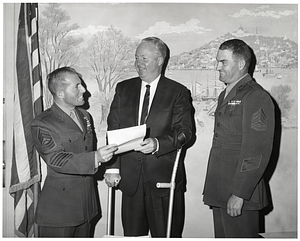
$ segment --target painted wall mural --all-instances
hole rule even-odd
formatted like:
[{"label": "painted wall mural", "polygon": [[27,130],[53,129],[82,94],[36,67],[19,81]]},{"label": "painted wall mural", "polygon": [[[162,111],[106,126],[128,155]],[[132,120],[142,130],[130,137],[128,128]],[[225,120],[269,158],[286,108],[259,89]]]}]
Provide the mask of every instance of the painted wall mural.
[{"label": "painted wall mural", "polygon": [[[170,48],[170,59],[166,72],[166,76],[186,85],[191,91],[193,99],[197,137],[195,144],[187,151],[186,162],[188,182],[186,223],[184,237],[212,237],[211,212],[202,202],[202,190],[213,130],[213,116],[218,95],[225,87],[218,79],[218,73],[215,69],[217,49],[223,41],[233,38],[243,39],[254,51],[257,61],[254,77],[276,100],[280,113],[280,133],[281,138],[276,160],[272,163],[269,178],[272,200],[272,206],[265,216],[265,232],[292,231],[297,230],[297,216],[296,212],[297,202],[297,177],[298,81],[298,5],[294,4],[196,3],[76,3],[52,4],[40,3],[39,32],[44,81],[46,75],[56,68],[64,66],[71,66],[81,73],[87,86],[88,110],[93,117],[100,146],[105,143],[106,121],[115,86],[118,82],[137,75],[133,67],[135,48],[142,38],[152,36],[160,37]],[[44,95],[45,106],[49,107],[53,101],[46,89]],[[208,222],[198,220],[202,215],[209,217]],[[276,208],[282,206],[288,207],[284,212]],[[122,231],[116,233],[121,235]]]}]

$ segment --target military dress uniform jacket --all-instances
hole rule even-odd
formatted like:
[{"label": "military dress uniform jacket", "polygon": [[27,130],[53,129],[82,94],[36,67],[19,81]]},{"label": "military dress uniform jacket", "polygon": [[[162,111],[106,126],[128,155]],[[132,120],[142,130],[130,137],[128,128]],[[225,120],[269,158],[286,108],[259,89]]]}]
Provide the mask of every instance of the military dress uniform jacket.
[{"label": "military dress uniform jacket", "polygon": [[[131,151],[119,155],[115,163],[108,167],[109,168],[119,168],[121,177],[119,187],[124,194],[128,196],[133,196],[137,189],[139,178],[142,173],[151,192],[158,197],[163,197],[169,195],[169,189],[162,188],[160,189],[156,187],[157,182],[170,182],[174,163],[176,155],[176,148],[178,148],[176,141],[179,132],[184,132],[186,139],[186,144],[191,139],[192,133],[192,109],[190,91],[183,85],[165,77],[161,76],[157,86],[156,92],[152,102],[148,117],[146,121],[147,131],[147,137],[157,138],[159,145],[159,151],[154,154],[144,154],[140,152]],[[108,117],[108,129],[111,130],[136,126],[138,125],[138,118],[141,84],[142,82],[140,78],[133,78],[119,83],[116,88],[115,95],[110,109],[110,113]],[[186,180],[183,161],[179,161],[176,179],[176,190],[185,190],[185,184]]]},{"label": "military dress uniform jacket", "polygon": [[263,175],[269,161],[271,155],[275,123],[274,110],[274,105],[270,96],[260,85],[255,82],[249,74],[239,81],[224,99],[225,91],[220,94],[217,107],[215,113],[214,136],[207,169],[207,174],[204,187],[203,196],[204,203],[210,206],[216,207],[227,208],[227,202],[232,193],[233,194],[245,200],[243,207],[244,210],[259,210],[266,206],[268,202],[266,195],[266,189],[263,179]]},{"label": "military dress uniform jacket", "polygon": [[84,109],[76,108],[77,115],[82,125],[83,132],[71,118],[54,103],[51,108],[42,113],[32,121],[31,126],[34,143],[39,153],[47,165],[47,176],[42,190],[39,199],[36,212],[36,221],[39,226],[59,227],[76,226],[91,220],[96,216],[99,206],[97,202],[93,175],[98,170],[95,167],[95,140],[89,114]]}]

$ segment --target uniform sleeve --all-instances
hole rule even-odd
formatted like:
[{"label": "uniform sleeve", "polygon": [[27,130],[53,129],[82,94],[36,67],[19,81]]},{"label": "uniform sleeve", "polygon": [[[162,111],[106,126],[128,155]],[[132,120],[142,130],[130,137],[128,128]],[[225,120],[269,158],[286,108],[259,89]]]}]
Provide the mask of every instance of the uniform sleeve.
[{"label": "uniform sleeve", "polygon": [[[58,134],[50,128],[49,128],[47,124],[40,120],[34,120],[31,125],[31,129],[34,142],[36,148],[39,153],[49,168],[56,172],[61,173],[67,174],[90,175],[95,174],[97,170],[95,167],[95,151],[87,152],[77,153],[66,151],[62,144],[62,141]],[[72,142],[73,140],[71,135],[68,141]]]},{"label": "uniform sleeve", "polygon": [[242,145],[239,159],[230,190],[232,194],[240,197],[246,200],[250,199],[255,188],[261,179],[269,161],[272,149],[275,124],[275,118],[274,105],[271,98],[268,93],[262,90],[256,90],[249,94],[245,99],[243,108],[242,127]]}]

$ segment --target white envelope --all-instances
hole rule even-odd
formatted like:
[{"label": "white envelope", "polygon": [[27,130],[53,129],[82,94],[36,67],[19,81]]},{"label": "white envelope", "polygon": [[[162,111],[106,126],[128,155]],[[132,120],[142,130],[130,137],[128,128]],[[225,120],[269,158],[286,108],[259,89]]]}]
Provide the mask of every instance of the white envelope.
[{"label": "white envelope", "polygon": [[107,136],[108,144],[117,144],[118,146],[118,150],[114,154],[118,154],[132,150],[136,149],[134,148],[140,147],[140,143],[142,142],[146,134],[146,124],[143,125],[120,129],[115,130],[107,131]]}]

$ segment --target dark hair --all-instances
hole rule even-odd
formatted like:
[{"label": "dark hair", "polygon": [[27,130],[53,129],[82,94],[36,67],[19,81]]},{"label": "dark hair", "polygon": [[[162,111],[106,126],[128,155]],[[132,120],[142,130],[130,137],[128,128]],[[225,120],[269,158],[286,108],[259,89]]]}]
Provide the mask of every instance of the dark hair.
[{"label": "dark hair", "polygon": [[246,66],[248,70],[251,60],[251,56],[250,47],[243,41],[239,39],[230,39],[232,40],[228,40],[222,43],[219,48],[221,50],[230,50],[232,53],[236,58],[245,60]]},{"label": "dark hair", "polygon": [[165,43],[160,39],[156,37],[149,37],[142,39],[141,43],[142,42],[150,42],[154,44],[159,53],[159,54],[163,57],[164,61],[167,55],[167,47]]},{"label": "dark hair", "polygon": [[65,79],[65,75],[68,74],[74,74],[80,77],[81,79],[81,74],[78,73],[74,68],[68,67],[63,67],[55,70],[49,74],[48,73],[47,79],[48,83],[48,87],[52,95],[56,95],[56,92],[64,87],[66,82]]}]

